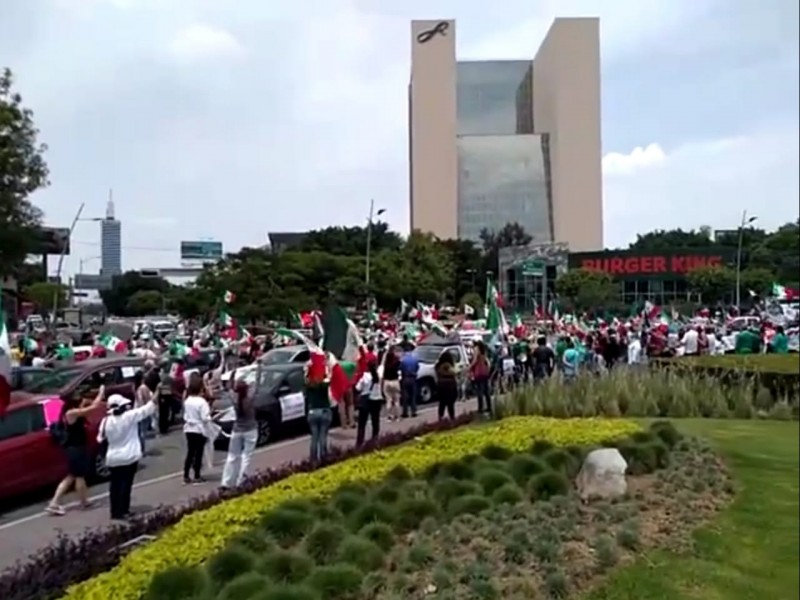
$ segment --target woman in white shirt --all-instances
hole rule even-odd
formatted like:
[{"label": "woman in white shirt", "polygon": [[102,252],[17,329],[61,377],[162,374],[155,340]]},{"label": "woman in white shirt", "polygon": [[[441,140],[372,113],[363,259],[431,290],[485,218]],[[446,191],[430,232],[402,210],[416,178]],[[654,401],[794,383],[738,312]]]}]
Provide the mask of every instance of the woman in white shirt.
[{"label": "woman in white shirt", "polygon": [[[198,377],[192,377],[189,382],[187,390],[187,395],[183,403],[184,430],[186,441],[186,454],[184,464],[184,475],[183,480],[184,484],[194,483],[199,484],[204,483],[205,479],[201,475],[206,439],[206,428],[211,422],[211,414],[209,404],[203,395],[204,387],[202,379]],[[190,479],[191,470],[194,474],[194,480]]]},{"label": "woman in white shirt", "polygon": [[356,385],[356,393],[358,397],[358,413],[356,446],[360,447],[364,442],[367,421],[371,419],[372,429],[372,439],[376,438],[379,434],[381,412],[384,398],[376,361],[370,361],[366,371]]},{"label": "woman in white shirt", "polygon": [[98,443],[107,442],[107,447],[105,460],[110,472],[110,482],[109,493],[111,518],[115,520],[126,519],[130,514],[130,502],[133,482],[139,461],[142,457],[142,447],[139,435],[139,424],[148,419],[156,412],[157,406],[153,399],[141,407],[133,408],[130,400],[118,394],[113,394],[107,401],[108,413],[99,426]]}]

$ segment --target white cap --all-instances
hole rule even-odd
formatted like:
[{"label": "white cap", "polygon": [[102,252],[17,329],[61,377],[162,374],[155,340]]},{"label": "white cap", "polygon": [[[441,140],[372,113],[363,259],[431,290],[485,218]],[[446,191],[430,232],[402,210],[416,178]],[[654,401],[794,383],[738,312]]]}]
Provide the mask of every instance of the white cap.
[{"label": "white cap", "polygon": [[107,405],[109,409],[113,409],[129,405],[131,402],[129,399],[119,394],[112,394],[107,401]]}]

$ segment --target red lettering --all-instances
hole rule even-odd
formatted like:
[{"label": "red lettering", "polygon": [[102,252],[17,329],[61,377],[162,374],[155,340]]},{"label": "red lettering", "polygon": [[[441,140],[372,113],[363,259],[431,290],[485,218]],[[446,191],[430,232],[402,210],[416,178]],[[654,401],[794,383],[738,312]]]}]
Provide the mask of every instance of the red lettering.
[{"label": "red lettering", "polygon": [[677,273],[681,273],[685,272],[686,268],[686,256],[673,256],[670,261],[671,269],[670,267],[671,272]]},{"label": "red lettering", "polygon": [[634,274],[639,273],[639,258],[634,257],[624,259],[624,272],[628,274]]},{"label": "red lettering", "polygon": [[658,256],[652,258],[653,262],[652,271],[654,273],[663,273],[667,271],[666,260],[664,257]]},{"label": "red lettering", "polygon": [[651,273],[653,269],[653,257],[641,257],[639,268],[642,273]]},{"label": "red lettering", "polygon": [[616,257],[611,259],[610,264],[609,272],[613,274],[624,272],[623,267],[625,262],[620,258]]},{"label": "red lettering", "polygon": [[712,257],[708,257],[706,265],[713,267],[718,267],[722,265],[722,257],[720,256],[710,256]]},{"label": "red lettering", "polygon": [[597,261],[594,259],[583,259],[581,263],[581,267],[582,269],[593,270],[598,270],[597,265]]}]

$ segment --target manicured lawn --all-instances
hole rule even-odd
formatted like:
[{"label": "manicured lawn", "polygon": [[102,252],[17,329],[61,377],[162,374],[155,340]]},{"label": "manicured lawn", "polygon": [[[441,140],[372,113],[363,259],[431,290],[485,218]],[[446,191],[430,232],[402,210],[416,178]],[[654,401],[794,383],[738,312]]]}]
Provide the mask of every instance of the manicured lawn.
[{"label": "manicured lawn", "polygon": [[732,468],[738,487],[737,498],[731,506],[711,524],[695,533],[695,551],[690,555],[678,555],[663,551],[654,552],[640,559],[637,563],[618,572],[600,588],[588,595],[588,600],[656,599],[738,600],[751,599],[788,600],[800,597],[800,531],[798,478],[800,474],[799,436],[798,422],[694,420],[676,421],[684,432],[709,439],[724,454]]}]

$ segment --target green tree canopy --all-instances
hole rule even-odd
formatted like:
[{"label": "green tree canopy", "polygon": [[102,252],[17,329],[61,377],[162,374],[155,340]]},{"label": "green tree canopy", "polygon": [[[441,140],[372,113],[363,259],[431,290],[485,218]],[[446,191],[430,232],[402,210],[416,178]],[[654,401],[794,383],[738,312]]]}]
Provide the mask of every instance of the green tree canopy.
[{"label": "green tree canopy", "polygon": [[111,290],[101,290],[100,295],[104,305],[109,314],[119,316],[137,316],[141,313],[132,313],[129,302],[136,293],[147,291],[154,291],[160,294],[167,294],[171,286],[165,279],[158,277],[143,277],[139,271],[129,271],[113,278]]},{"label": "green tree canopy", "polygon": [[735,282],[736,276],[735,271],[727,267],[713,266],[701,267],[691,270],[687,275],[687,280],[690,290],[694,293],[700,294],[704,303],[709,304],[715,304],[723,301],[732,294],[735,287]]},{"label": "green tree canopy", "polygon": [[40,311],[48,312],[53,309],[55,298],[57,310],[62,308],[68,304],[68,290],[65,285],[44,281],[38,281],[23,288],[23,297],[37,306]]},{"label": "green tree canopy", "polygon": [[34,251],[39,239],[38,230],[42,214],[28,199],[32,193],[48,184],[48,169],[43,157],[47,147],[37,141],[39,132],[34,123],[32,111],[23,105],[21,96],[12,90],[13,77],[10,69],[5,69],[0,75],[0,233],[0,275],[12,273],[25,260],[26,256]]},{"label": "green tree canopy", "polygon": [[584,269],[571,269],[556,280],[556,291],[562,299],[566,300],[568,305],[574,309],[582,311],[587,310],[593,310],[603,307],[607,307],[618,302],[619,291],[616,283],[605,273]]}]

